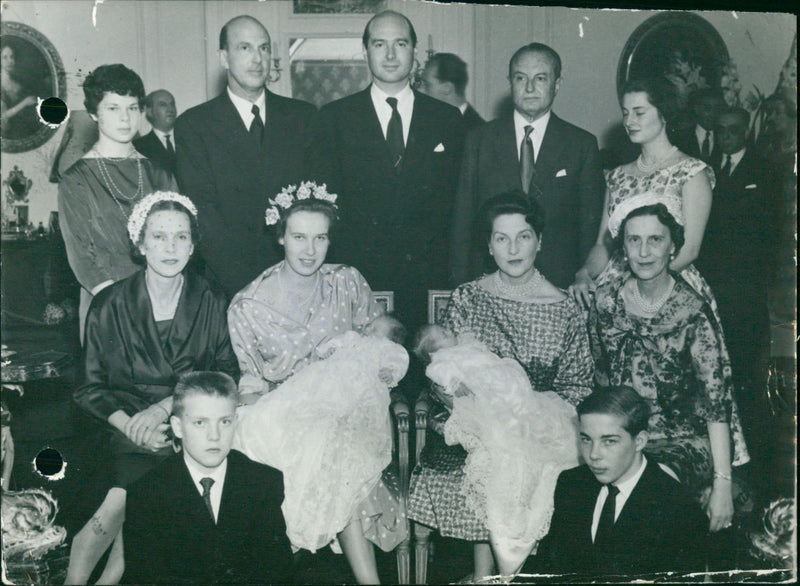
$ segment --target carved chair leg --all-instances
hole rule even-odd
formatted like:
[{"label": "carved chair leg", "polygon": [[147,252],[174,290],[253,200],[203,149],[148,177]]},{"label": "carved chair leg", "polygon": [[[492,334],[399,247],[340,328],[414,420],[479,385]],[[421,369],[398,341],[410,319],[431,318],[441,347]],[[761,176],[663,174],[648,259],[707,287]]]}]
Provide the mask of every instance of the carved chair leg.
[{"label": "carved chair leg", "polygon": [[398,576],[398,584],[410,584],[410,536],[398,545],[396,549]]},{"label": "carved chair leg", "polygon": [[415,542],[415,584],[427,584],[427,569],[430,538],[433,529],[424,525],[417,523],[413,523]]}]

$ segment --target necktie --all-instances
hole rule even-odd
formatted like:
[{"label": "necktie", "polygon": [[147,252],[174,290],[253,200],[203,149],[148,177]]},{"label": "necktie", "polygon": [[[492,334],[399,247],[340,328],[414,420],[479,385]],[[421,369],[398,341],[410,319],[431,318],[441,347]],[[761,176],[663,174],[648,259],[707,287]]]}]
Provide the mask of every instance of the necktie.
[{"label": "necktie", "polygon": [[405,146],[403,136],[402,120],[397,108],[398,99],[390,97],[385,100],[390,106],[392,110],[391,117],[387,129],[386,141],[389,149],[392,162],[396,172],[399,174],[402,167],[402,159],[404,154]]},{"label": "necktie", "polygon": [[525,125],[525,134],[521,143],[520,152],[520,174],[523,191],[527,194],[530,188],[531,181],[534,174],[535,157],[531,134],[534,129],[532,125]]},{"label": "necktie", "polygon": [[598,525],[594,543],[597,545],[605,541],[610,537],[615,521],[615,514],[616,496],[620,491],[617,486],[612,484],[607,485],[608,493],[607,497],[602,509]]},{"label": "necktie", "polygon": [[214,513],[211,501],[210,494],[210,490],[215,481],[209,477],[205,477],[200,480],[200,483],[203,489],[202,497],[208,511],[211,516],[213,522],[215,520]]},{"label": "necktie", "polygon": [[171,140],[170,134],[166,134],[165,136],[166,148],[167,152],[171,155],[175,155],[175,150]]},{"label": "necktie", "polygon": [[249,130],[250,134],[259,140],[259,143],[263,136],[264,124],[261,118],[260,114],[260,110],[257,105],[253,104],[251,111],[253,113],[254,117]]},{"label": "necktie", "polygon": [[731,172],[732,163],[730,155],[725,155],[725,161],[722,167],[721,171],[721,175],[725,177],[730,176]]},{"label": "necktie", "polygon": [[711,131],[707,131],[704,139],[702,144],[701,151],[702,156],[706,158],[711,156],[711,147],[710,143],[711,137]]}]

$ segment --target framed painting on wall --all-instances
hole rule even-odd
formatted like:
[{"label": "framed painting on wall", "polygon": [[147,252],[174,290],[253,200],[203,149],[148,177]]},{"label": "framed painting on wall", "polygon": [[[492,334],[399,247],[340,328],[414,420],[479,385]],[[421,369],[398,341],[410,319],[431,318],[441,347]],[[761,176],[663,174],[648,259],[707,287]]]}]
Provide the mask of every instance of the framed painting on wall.
[{"label": "framed painting on wall", "polygon": [[2,151],[12,153],[29,151],[42,145],[55,134],[58,126],[52,126],[40,120],[36,107],[40,101],[54,96],[66,101],[66,75],[60,56],[48,39],[34,28],[18,22],[2,22],[2,79],[0,85],[2,99],[0,133],[2,140]]}]

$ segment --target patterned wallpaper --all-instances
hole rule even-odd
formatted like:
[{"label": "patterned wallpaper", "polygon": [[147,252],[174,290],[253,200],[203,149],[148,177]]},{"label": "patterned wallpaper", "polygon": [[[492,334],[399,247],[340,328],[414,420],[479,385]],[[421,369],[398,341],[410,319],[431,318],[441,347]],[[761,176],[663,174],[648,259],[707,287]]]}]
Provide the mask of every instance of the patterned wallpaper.
[{"label": "patterned wallpaper", "polygon": [[327,103],[357,92],[367,87],[370,82],[370,75],[365,61],[300,60],[292,62],[291,73],[292,97],[310,102],[319,107]]}]

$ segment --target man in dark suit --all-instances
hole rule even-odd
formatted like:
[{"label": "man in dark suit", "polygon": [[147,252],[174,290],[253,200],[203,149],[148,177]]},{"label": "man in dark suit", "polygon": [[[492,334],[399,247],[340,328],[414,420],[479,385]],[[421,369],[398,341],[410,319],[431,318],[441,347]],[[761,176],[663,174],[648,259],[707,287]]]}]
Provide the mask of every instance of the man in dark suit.
[{"label": "man in dark suit", "polygon": [[359,269],[373,289],[395,291],[395,310],[400,320],[411,329],[426,322],[427,290],[445,288],[447,284],[447,237],[452,207],[452,197],[462,150],[463,132],[461,116],[457,109],[411,89],[409,79],[414,60],[416,36],[411,22],[398,12],[385,11],[372,18],[366,26],[363,38],[363,48],[374,82],[365,90],[322,107],[316,129],[312,160],[318,164],[317,176],[328,184],[329,190],[337,193],[341,223],[333,242],[332,257]]},{"label": "man in dark suit", "polygon": [[722,153],[714,129],[719,112],[727,106],[719,90],[705,88],[694,91],[689,95],[688,107],[693,123],[681,136],[676,137],[676,143],[683,152],[706,162],[715,169],[719,169]]},{"label": "man in dark suit", "polygon": [[705,233],[702,253],[695,263],[710,285],[716,298],[730,356],[739,405],[749,444],[761,457],[755,457],[754,461],[768,461],[770,457],[767,407],[763,400],[767,359],[769,355],[769,317],[767,305],[768,288],[775,275],[781,207],[774,184],[769,175],[769,164],[752,149],[746,146],[750,115],[743,108],[726,108],[717,118],[715,133],[723,158],[721,168],[715,169],[717,181],[714,188],[712,205]]},{"label": "man in dark suit", "polygon": [[192,198],[198,208],[202,238],[201,251],[208,270],[231,297],[267,267],[277,262],[281,257],[275,243],[267,236],[264,215],[268,198],[277,195],[283,186],[308,178],[303,175],[309,125],[315,113],[314,107],[307,103],[278,96],[265,88],[271,65],[271,47],[269,33],[257,20],[249,16],[239,16],[228,22],[220,32],[220,62],[227,72],[227,88],[218,97],[184,112],[176,122],[177,179],[182,192]]},{"label": "man in dark suit", "polygon": [[529,560],[524,571],[578,574],[586,577],[611,576],[630,578],[640,575],[666,571],[687,572],[703,570],[708,522],[699,507],[672,476],[643,454],[648,439],[647,430],[650,411],[647,402],[629,386],[595,391],[578,406],[581,455],[586,464],[563,472],[559,477],[555,493],[554,511],[549,533],[540,544],[537,555]]},{"label": "man in dark suit", "polygon": [[166,90],[161,89],[148,94],[145,99],[145,115],[152,128],[151,132],[132,141],[137,151],[148,158],[159,163],[163,167],[174,175],[176,170],[175,159],[175,148],[174,137],[172,133],[177,113],[174,97]]},{"label": "man in dark suit", "polygon": [[173,456],[128,488],[124,531],[125,567],[124,581],[128,583],[171,584],[286,583],[290,577],[292,554],[281,509],[284,494],[282,474],[275,469],[253,462],[239,452],[231,451],[234,435],[238,395],[235,380],[222,372],[194,372],[183,375],[176,386],[170,423],[174,436],[181,441],[182,453]]},{"label": "man in dark suit", "polygon": [[560,85],[561,63],[559,55],[547,45],[532,43],[519,49],[509,62],[509,78],[514,106],[514,114],[487,123],[471,132],[466,141],[456,200],[451,240],[451,277],[453,286],[475,278],[486,272],[486,243],[481,241],[474,224],[481,205],[491,196],[520,188],[531,197],[537,198],[545,212],[545,225],[542,237],[542,248],[536,259],[537,268],[554,284],[563,288],[569,286],[596,239],[603,205],[604,181],[596,139],[590,133],[564,121],[550,111]]},{"label": "man in dark suit", "polygon": [[461,111],[466,132],[484,123],[483,119],[467,101],[465,96],[465,92],[468,81],[467,64],[456,55],[451,53],[435,53],[425,64],[420,91],[432,97],[456,107]]}]

